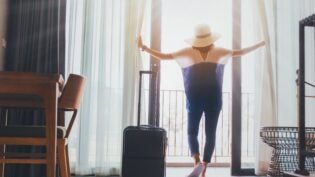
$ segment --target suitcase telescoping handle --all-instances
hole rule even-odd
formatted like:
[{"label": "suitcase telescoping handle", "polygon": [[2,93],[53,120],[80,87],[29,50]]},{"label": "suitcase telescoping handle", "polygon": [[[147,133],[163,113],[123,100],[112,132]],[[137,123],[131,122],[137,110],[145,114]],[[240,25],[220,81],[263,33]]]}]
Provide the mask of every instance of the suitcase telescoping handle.
[{"label": "suitcase telescoping handle", "polygon": [[139,90],[138,97],[139,95],[138,100],[138,106],[137,121],[137,126],[140,126],[140,119],[141,103],[141,97],[142,81],[142,75],[145,74],[149,74],[153,76],[154,77],[156,77],[157,72],[151,71],[140,71],[139,74],[140,74],[139,81]]}]

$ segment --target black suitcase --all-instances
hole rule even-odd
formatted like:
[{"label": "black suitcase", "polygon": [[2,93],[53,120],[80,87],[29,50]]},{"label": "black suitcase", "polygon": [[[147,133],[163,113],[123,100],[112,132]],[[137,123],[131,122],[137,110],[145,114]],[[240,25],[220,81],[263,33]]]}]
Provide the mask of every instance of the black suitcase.
[{"label": "black suitcase", "polygon": [[149,125],[140,125],[140,113],[141,105],[140,107],[141,93],[141,82],[143,74],[151,74],[156,77],[154,72],[150,71],[140,71],[139,93],[138,110],[138,121],[137,126],[129,126],[124,129],[123,136],[123,147],[122,170],[122,177],[165,177],[165,167],[166,165],[165,160],[165,156],[167,141],[166,131],[162,128],[157,127]]}]

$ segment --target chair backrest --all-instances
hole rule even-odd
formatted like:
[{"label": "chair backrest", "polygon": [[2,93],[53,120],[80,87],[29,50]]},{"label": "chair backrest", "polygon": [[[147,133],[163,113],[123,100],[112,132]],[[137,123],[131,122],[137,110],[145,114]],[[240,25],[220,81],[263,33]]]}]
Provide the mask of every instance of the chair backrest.
[{"label": "chair backrest", "polygon": [[59,109],[70,110],[76,110],[79,108],[81,101],[83,95],[84,89],[85,78],[83,76],[74,74],[70,74],[67,81],[65,86],[59,99],[58,106]]}]

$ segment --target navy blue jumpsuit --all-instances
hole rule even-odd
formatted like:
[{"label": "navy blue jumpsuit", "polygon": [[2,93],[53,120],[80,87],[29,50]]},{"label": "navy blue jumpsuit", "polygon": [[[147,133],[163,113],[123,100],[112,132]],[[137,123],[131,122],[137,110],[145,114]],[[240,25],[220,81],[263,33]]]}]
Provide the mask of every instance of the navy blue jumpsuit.
[{"label": "navy blue jumpsuit", "polygon": [[205,162],[210,162],[212,154],[214,150],[215,142],[216,129],[219,115],[222,107],[222,88],[224,68],[224,64],[219,64],[207,62],[203,62],[182,69],[183,76],[184,80],[185,91],[187,100],[186,101],[187,105],[186,105],[188,113],[188,140],[191,152],[191,154],[199,154],[199,146],[197,138],[198,134],[200,120],[203,112],[205,115],[205,127],[206,141],[204,149],[203,160]]},{"label": "navy blue jumpsuit", "polygon": [[202,57],[197,49],[187,48],[173,54],[178,63],[182,66],[182,72],[186,97],[186,106],[188,114],[188,141],[190,149],[192,155],[199,154],[199,148],[198,137],[199,125],[203,112],[205,116],[205,128],[206,140],[204,149],[203,160],[205,162],[210,162],[214,149],[217,123],[222,106],[222,89],[224,69],[224,64],[215,63],[210,61],[208,54],[206,59],[202,59]]}]

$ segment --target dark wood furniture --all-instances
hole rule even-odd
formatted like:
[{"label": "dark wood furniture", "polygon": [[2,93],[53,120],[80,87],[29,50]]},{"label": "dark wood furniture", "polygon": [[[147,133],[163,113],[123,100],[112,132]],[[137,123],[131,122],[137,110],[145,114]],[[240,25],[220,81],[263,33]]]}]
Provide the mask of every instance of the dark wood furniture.
[{"label": "dark wood furniture", "polygon": [[69,135],[74,122],[83,96],[85,79],[83,76],[78,75],[70,74],[58,103],[58,109],[60,117],[66,112],[70,111],[72,114],[69,124],[65,127],[65,132],[62,136],[58,136],[58,145],[57,143],[58,151],[58,162],[60,165],[60,173],[61,177],[70,177],[69,155],[68,150],[68,137]]},{"label": "dark wood furniture", "polygon": [[63,79],[60,75],[54,74],[37,74],[31,73],[9,72],[0,72],[0,107],[5,108],[37,108],[44,109],[45,119],[45,136],[41,138],[27,137],[12,137],[0,136],[0,144],[5,145],[39,145],[46,146],[46,155],[44,159],[34,159],[26,158],[22,159],[14,158],[1,158],[0,163],[6,163],[22,164],[26,163],[33,164],[46,164],[46,177],[55,177],[56,173],[57,127],[57,109],[58,101],[57,101],[63,86]]}]

